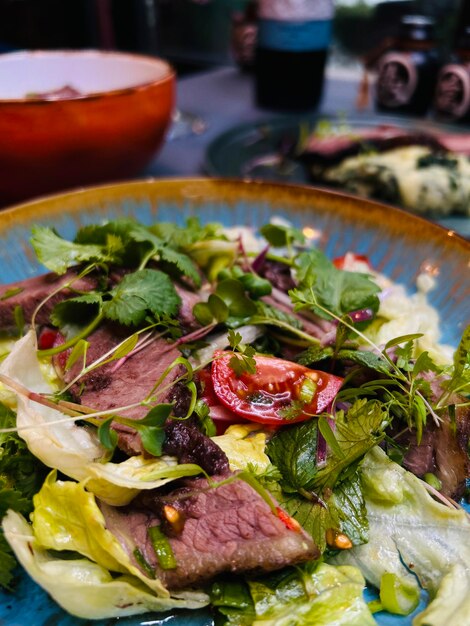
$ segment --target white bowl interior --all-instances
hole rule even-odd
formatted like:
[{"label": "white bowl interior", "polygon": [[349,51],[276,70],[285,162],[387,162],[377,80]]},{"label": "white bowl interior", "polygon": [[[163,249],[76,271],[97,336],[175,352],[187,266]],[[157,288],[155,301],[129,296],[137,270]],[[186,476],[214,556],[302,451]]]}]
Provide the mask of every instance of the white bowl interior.
[{"label": "white bowl interior", "polygon": [[60,89],[66,86],[72,87],[84,95],[104,92],[137,86],[161,80],[170,73],[169,65],[160,59],[129,54],[120,54],[92,51],[60,51],[58,52],[20,52],[0,55],[0,100],[17,99],[25,98],[28,94],[43,93]]}]

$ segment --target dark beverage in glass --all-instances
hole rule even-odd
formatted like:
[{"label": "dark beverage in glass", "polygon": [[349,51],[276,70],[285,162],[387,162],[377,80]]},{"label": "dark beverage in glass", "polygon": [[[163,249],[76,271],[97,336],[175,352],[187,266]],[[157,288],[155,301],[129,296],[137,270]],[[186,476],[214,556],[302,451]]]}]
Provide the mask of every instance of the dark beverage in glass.
[{"label": "dark beverage in glass", "polygon": [[255,78],[256,102],[260,107],[277,110],[294,111],[314,109],[319,103],[322,93],[325,67],[331,32],[333,5],[331,0],[260,0],[258,8],[259,21],[255,65]]}]

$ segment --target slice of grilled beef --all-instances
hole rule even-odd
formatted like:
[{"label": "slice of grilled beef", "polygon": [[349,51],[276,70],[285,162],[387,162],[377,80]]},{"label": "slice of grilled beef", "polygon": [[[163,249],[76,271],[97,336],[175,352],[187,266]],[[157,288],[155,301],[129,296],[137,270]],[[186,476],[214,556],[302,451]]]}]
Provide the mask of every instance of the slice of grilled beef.
[{"label": "slice of grilled beef", "polygon": [[[355,129],[351,133],[335,134],[321,136],[313,134],[308,140],[298,158],[310,166],[316,166],[320,168],[333,166],[337,164],[347,157],[355,156],[364,151],[384,152],[395,148],[413,145],[422,145],[438,152],[446,151],[445,144],[440,140],[438,135],[419,131],[409,131],[390,125],[382,125],[372,128]],[[316,172],[313,168],[312,173]]]},{"label": "slice of grilled beef", "polygon": [[[180,354],[177,348],[172,347],[164,338],[157,338],[143,348],[119,361],[113,361],[97,368],[79,379],[70,389],[75,400],[97,411],[105,411],[136,404],[131,408],[124,409],[118,413],[129,418],[139,419],[146,415],[150,408],[137,404],[147,397],[163,373]],[[129,330],[114,324],[104,324],[88,337],[89,345],[86,361],[87,366],[109,352],[129,334]],[[143,453],[140,437],[131,427],[115,423],[113,427],[119,434],[118,446],[129,455]],[[171,383],[185,371],[181,366],[174,367],[164,381],[165,391],[157,395],[156,402],[169,402],[171,398]],[[82,364],[78,362],[65,374],[65,381],[70,382],[79,374]]]},{"label": "slice of grilled beef", "polygon": [[[101,508],[109,531],[115,535],[131,557],[137,548],[146,561],[155,571],[155,575],[170,589],[175,590],[201,584],[224,572],[248,572],[257,573],[271,571],[319,557],[319,551],[311,537],[300,528],[296,529],[288,528],[252,487],[240,480],[211,489],[206,479],[199,478],[184,481],[184,486],[171,492],[162,498],[157,491],[144,492],[127,507],[118,509],[102,504]],[[180,521],[179,528],[168,539],[176,559],[177,568],[163,570],[159,565],[147,529],[161,523],[162,504],[169,505],[178,511]],[[213,479],[217,481],[229,477],[225,474]]]},{"label": "slice of grilled beef", "polygon": [[[5,285],[0,285],[0,327],[6,329],[15,325],[14,312],[17,307],[21,307],[25,322],[29,323],[35,310],[47,297],[51,296],[39,309],[36,318],[37,324],[47,324],[52,310],[57,303],[74,296],[78,292],[88,292],[96,288],[98,283],[96,277],[87,276],[82,278],[77,278],[77,272],[70,270],[60,276],[54,273],[50,273]],[[59,288],[73,280],[71,287]],[[9,292],[14,294],[9,296]]]},{"label": "slice of grilled beef", "polygon": [[[442,417],[442,421],[439,425],[429,421],[418,444],[415,432],[407,431],[396,438],[397,443],[406,449],[403,461],[404,467],[419,477],[423,477],[427,473],[434,473],[442,484],[441,492],[447,496],[457,499],[463,495],[466,485],[466,481],[470,474],[470,461],[468,453],[468,446],[470,438],[470,407],[457,406],[454,425],[447,411]],[[442,392],[442,380],[429,374],[423,374],[430,382],[433,399],[437,400]],[[462,404],[464,399],[455,395],[449,399],[449,404]]]}]

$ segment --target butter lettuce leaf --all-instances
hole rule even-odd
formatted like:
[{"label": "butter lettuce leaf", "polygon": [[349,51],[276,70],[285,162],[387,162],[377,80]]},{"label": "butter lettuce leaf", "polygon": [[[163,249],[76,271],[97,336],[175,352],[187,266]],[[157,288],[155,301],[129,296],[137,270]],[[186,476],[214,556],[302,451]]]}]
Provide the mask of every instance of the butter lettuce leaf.
[{"label": "butter lettuce leaf", "polygon": [[73,615],[86,619],[103,619],[116,618],[145,613],[151,611],[167,611],[171,609],[186,608],[193,609],[200,608],[208,603],[208,596],[201,592],[183,592],[172,597],[163,597],[156,595],[138,579],[130,575],[113,576],[106,568],[85,558],[79,559],[64,560],[52,555],[35,540],[31,527],[20,514],[9,511],[3,521],[3,530],[6,538],[12,547],[18,560],[34,581],[47,591],[62,608]]},{"label": "butter lettuce leaf", "polygon": [[266,433],[262,431],[260,425],[252,424],[239,424],[230,426],[223,435],[212,437],[212,440],[224,451],[228,458],[230,467],[232,471],[254,468],[257,473],[264,472],[270,465],[270,461],[265,452],[266,442]]},{"label": "butter lettuce leaf", "polygon": [[[74,421],[66,416],[58,410],[47,407],[17,393],[17,414],[16,423],[19,435],[26,443],[30,452],[47,466],[59,470],[68,476],[80,480],[89,476],[88,467],[90,463],[106,460],[109,453],[100,443],[94,428],[77,426]],[[0,366],[0,373],[26,387],[30,392],[53,394],[55,389],[43,376],[36,354],[37,346],[35,333],[31,330],[17,342],[11,352]]]},{"label": "butter lettuce leaf", "polygon": [[361,479],[370,527],[370,539],[368,543],[340,553],[332,562],[339,564],[350,564],[359,567],[368,581],[379,589],[384,573],[394,573],[407,588],[415,587],[417,594],[423,587],[429,594],[430,602],[427,608],[413,620],[413,626],[467,626],[470,622],[470,548],[468,540],[470,533],[470,518],[464,509],[451,508],[433,499],[422,482],[412,474],[390,460],[380,448],[375,447],[366,456],[361,467]]},{"label": "butter lettuce leaf", "polygon": [[108,530],[102,511],[98,505],[93,494],[87,491],[82,483],[56,480],[56,472],[52,472],[46,480],[41,490],[34,498],[35,507],[32,516],[33,530],[36,542],[43,548],[59,551],[69,551],[76,552],[93,561],[107,570],[124,573],[129,573],[138,578],[160,596],[169,596],[168,592],[159,580],[149,578],[135,565],[130,556],[123,548],[113,533]]},{"label": "butter lettuce leaf", "polygon": [[131,457],[119,463],[91,463],[88,468],[90,479],[87,483],[87,489],[92,492],[107,504],[115,506],[122,506],[127,504],[136,496],[139,491],[159,488],[171,481],[188,476],[194,476],[201,473],[201,467],[195,464],[178,464],[176,457],[166,456],[156,458],[139,455]]}]

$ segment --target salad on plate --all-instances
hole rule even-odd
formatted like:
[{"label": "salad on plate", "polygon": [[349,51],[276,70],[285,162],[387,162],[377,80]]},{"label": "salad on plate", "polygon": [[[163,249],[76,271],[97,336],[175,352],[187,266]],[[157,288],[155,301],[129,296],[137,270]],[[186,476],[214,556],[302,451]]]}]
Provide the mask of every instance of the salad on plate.
[{"label": "salad on plate", "polygon": [[147,226],[126,218],[81,228],[70,242],[49,227],[34,227],[31,244],[48,273],[0,287],[0,516],[0,583],[14,591],[16,562],[68,612],[83,619],[107,619],[158,611],[210,607],[216,624],[373,626],[380,611],[410,617],[414,626],[467,626],[470,622],[470,520],[463,504],[469,475],[470,395],[470,328],[466,329],[458,346],[440,345],[438,312],[432,306],[433,275],[420,274],[414,295],[376,271],[367,258],[353,252],[330,260],[308,240],[308,234],[276,219],[257,232],[189,219],[184,227],[162,222]]}]

